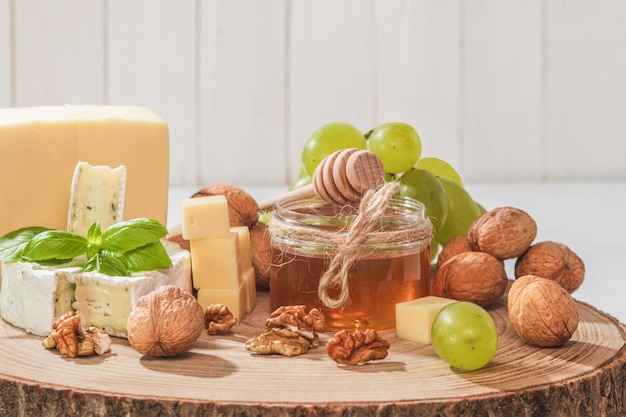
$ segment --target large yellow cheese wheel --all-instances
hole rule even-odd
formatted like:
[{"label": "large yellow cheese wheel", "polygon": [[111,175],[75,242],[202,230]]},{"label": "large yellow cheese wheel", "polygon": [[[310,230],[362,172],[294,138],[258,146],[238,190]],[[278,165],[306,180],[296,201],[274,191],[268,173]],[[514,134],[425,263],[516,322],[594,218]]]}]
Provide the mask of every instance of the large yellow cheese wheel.
[{"label": "large yellow cheese wheel", "polygon": [[150,109],[134,106],[65,106],[9,108],[0,109],[0,236],[21,227],[32,226],[42,226],[62,230],[66,229],[72,179],[76,165],[80,160],[93,165],[107,165],[113,168],[124,164],[127,168],[127,181],[125,219],[140,217],[150,217],[166,225],[169,181],[169,136],[167,123]]}]

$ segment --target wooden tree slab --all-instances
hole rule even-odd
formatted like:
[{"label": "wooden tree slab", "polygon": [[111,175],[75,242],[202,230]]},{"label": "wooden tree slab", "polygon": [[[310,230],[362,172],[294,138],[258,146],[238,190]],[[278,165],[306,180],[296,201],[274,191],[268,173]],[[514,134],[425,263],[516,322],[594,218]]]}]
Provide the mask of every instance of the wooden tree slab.
[{"label": "wooden tree slab", "polygon": [[39,416],[151,416],[287,416],[453,416],[457,417],[504,416],[569,416],[617,417],[626,414],[626,328],[615,319],[584,303],[579,303],[580,324],[572,340],[561,348],[537,348],[526,343],[515,334],[508,320],[505,299],[490,310],[498,328],[500,339],[497,355],[486,368],[473,372],[456,372],[437,357],[432,347],[397,340],[394,332],[381,334],[391,342],[390,355],[384,360],[359,366],[338,366],[325,353],[324,344],[333,334],[321,335],[321,346],[299,357],[255,356],[243,348],[245,341],[261,333],[269,310],[268,294],[260,293],[256,310],[227,335],[217,336],[202,335],[191,351],[169,359],[143,357],[131,348],[126,340],[113,338],[112,352],[100,357],[68,359],[41,347],[42,338],[30,335],[5,323],[0,323],[0,415]]}]

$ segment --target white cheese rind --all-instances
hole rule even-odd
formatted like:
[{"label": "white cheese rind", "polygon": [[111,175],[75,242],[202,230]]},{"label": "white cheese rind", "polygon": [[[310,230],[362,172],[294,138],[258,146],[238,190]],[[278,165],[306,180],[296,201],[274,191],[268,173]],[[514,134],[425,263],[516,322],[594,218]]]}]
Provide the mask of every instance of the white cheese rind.
[{"label": "white cheese rind", "polygon": [[0,291],[0,316],[6,321],[35,335],[46,336],[50,332],[53,319],[73,308],[84,318],[86,326],[99,327],[112,336],[126,337],[126,320],[137,299],[163,285],[175,285],[192,293],[190,252],[182,249],[175,243],[162,241],[172,260],[173,266],[166,270],[151,271],[136,273],[129,277],[113,277],[95,272],[80,273],[80,268],[75,266],[54,268],[26,262],[2,263],[2,287]]}]

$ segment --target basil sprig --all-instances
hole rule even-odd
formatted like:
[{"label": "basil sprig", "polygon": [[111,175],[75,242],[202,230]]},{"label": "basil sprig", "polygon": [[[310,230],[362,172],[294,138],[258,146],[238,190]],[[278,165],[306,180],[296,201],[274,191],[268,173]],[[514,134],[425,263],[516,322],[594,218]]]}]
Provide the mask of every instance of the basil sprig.
[{"label": "basil sprig", "polygon": [[69,232],[48,229],[43,227],[27,227],[11,232],[0,238],[0,262],[26,261],[49,265],[64,263],[84,254],[87,260],[82,269],[84,271],[95,271],[114,276],[128,276],[135,272],[168,268],[172,266],[171,260],[160,240],[168,233],[166,228],[156,220],[144,218],[138,218],[115,224],[102,233],[100,223],[96,222],[91,225],[86,237]]}]

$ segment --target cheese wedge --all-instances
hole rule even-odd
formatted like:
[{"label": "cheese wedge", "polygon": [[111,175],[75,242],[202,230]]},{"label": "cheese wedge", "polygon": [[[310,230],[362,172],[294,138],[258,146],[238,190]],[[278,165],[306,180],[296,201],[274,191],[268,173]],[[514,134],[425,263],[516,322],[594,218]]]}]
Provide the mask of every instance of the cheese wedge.
[{"label": "cheese wedge", "polygon": [[122,165],[113,169],[107,166],[93,166],[85,162],[79,162],[76,166],[71,188],[70,202],[67,231],[85,236],[90,227],[95,221],[99,221],[102,230],[106,230],[110,226],[124,220],[124,211],[126,180],[126,167]]},{"label": "cheese wedge", "polygon": [[80,267],[72,264],[56,267],[49,267],[27,262],[1,263],[3,278],[0,293],[0,316],[6,321],[35,335],[46,336],[50,332],[53,319],[72,309],[84,317],[86,326],[94,326],[102,329],[111,336],[126,337],[126,322],[129,314],[137,299],[163,285],[175,285],[191,292],[191,266],[190,253],[173,242],[162,241],[174,265],[168,269],[136,273],[129,277],[114,277],[95,272],[80,273]]}]

